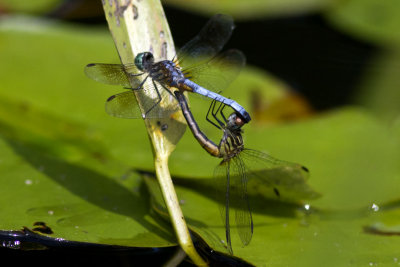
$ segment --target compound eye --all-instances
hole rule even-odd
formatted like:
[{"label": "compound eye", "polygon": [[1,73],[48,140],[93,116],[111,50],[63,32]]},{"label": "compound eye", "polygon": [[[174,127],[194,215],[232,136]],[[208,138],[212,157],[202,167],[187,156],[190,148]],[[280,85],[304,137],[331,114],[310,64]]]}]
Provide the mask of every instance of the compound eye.
[{"label": "compound eye", "polygon": [[235,120],[235,124],[238,126],[240,126],[240,127],[244,125],[244,121],[240,116],[236,116]]},{"label": "compound eye", "polygon": [[146,53],[145,57],[145,61],[148,62],[153,60],[154,58],[152,54],[150,53]]}]

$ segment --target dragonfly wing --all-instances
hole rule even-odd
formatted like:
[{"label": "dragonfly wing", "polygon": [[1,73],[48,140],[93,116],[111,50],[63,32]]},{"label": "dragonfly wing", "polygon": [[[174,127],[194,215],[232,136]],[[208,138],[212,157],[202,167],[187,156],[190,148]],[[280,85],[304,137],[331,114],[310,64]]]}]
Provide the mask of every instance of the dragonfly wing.
[{"label": "dragonfly wing", "polygon": [[[152,83],[149,81],[143,85],[140,90],[136,91],[140,98],[141,105],[144,110],[144,114],[142,115],[134,90],[129,90],[125,92],[112,96],[107,100],[106,105],[106,112],[110,115],[115,117],[126,118],[143,118],[143,115],[148,119],[155,118],[161,118],[166,117],[179,110],[178,104],[172,104],[167,107],[161,106],[158,100],[163,99],[167,97],[172,97],[160,84],[156,82]],[[147,96],[150,94],[154,94],[155,88],[156,85],[160,94],[160,98],[155,99]]]},{"label": "dragonfly wing", "polygon": [[135,96],[133,90],[128,90],[128,91],[114,95],[108,98],[106,102],[105,109],[108,114],[115,117],[124,118],[138,118],[142,117],[142,115]]},{"label": "dragonfly wing", "polygon": [[309,172],[307,168],[299,164],[280,160],[262,152],[250,149],[244,149],[240,154],[240,155],[246,166],[249,183],[254,184],[252,180],[257,182],[256,188],[251,188],[252,191],[262,190],[265,187],[270,188],[278,196],[284,199],[292,200],[311,199],[319,197],[320,195],[309,187],[306,182],[309,176]]},{"label": "dragonfly wing", "polygon": [[230,178],[229,174],[230,166],[230,161],[223,161],[214,169],[214,183],[216,191],[216,197],[220,212],[223,223],[225,227],[226,239],[227,244],[227,248],[230,254],[233,254],[232,245],[231,246],[230,223],[229,209],[230,203],[230,186],[229,182]]},{"label": "dragonfly wing", "polygon": [[223,47],[229,39],[232,33],[234,26],[232,17],[227,15],[217,14],[212,17],[195,37],[187,43],[179,50],[178,54],[178,58],[180,63],[182,67],[186,66],[187,67],[194,65],[200,64],[200,63],[208,60],[216,55]]},{"label": "dragonfly wing", "polygon": [[245,57],[243,53],[239,50],[231,49],[233,50],[228,50],[220,54],[209,61],[201,65],[191,68],[184,70],[185,76],[197,84],[205,88],[218,93],[228,87],[231,82],[235,79],[245,64]]},{"label": "dragonfly wing", "polygon": [[94,63],[90,63],[85,68],[85,74],[90,78],[98,82],[106,84],[115,85],[119,85],[123,86],[127,88],[137,88],[141,82],[140,76],[142,75],[137,69],[134,64],[125,65],[119,64],[112,64]]},{"label": "dragonfly wing", "polygon": [[[160,83],[156,81],[150,79],[143,85],[143,90],[139,90],[138,93],[140,97],[141,104],[145,111],[145,118],[160,118],[167,117],[173,113],[179,110],[179,106],[176,100],[175,96],[172,95],[167,87],[164,86]],[[148,95],[153,95],[157,93],[157,97],[153,98],[148,97]],[[168,99],[169,97],[169,101],[160,101],[163,100]],[[159,96],[157,92],[158,90]]]},{"label": "dragonfly wing", "polygon": [[249,244],[252,238],[253,230],[253,222],[247,194],[247,174],[246,167],[239,154],[231,159],[230,178],[231,176],[231,201],[232,205],[235,209],[235,220],[238,233],[243,245],[245,246]]}]

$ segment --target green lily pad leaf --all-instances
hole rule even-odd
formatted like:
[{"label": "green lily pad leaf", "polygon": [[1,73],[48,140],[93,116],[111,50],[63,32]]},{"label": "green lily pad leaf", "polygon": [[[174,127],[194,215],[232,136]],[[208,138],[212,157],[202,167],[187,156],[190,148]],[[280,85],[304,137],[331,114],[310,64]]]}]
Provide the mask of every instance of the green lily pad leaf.
[{"label": "green lily pad leaf", "polygon": [[247,19],[257,17],[284,15],[290,15],[302,13],[313,12],[317,10],[325,8],[332,4],[335,0],[301,0],[297,1],[287,0],[264,0],[242,1],[195,1],[169,0],[165,2],[165,4],[176,6],[176,7],[209,15],[217,13],[223,13],[230,14],[238,19]]},{"label": "green lily pad leaf", "polygon": [[[107,151],[110,156],[131,167],[153,168],[152,155],[147,135],[141,120],[116,119],[107,115],[104,110],[104,105],[107,98],[124,90],[119,87],[103,85],[92,81],[85,76],[83,70],[84,66],[90,62],[108,62],[115,63],[119,62],[112,39],[106,29],[94,28],[90,30],[88,28],[80,30],[60,24],[51,23],[46,20],[11,18],[3,21],[0,25],[1,47],[0,60],[7,63],[0,66],[2,85],[0,92],[2,98],[14,102],[9,105],[16,105],[15,110],[19,106],[21,111],[33,108],[52,117],[66,117],[71,121],[86,128],[79,136],[73,133],[74,137],[63,137],[70,142],[73,138],[76,145],[82,135],[103,144],[97,150]],[[68,125],[61,126],[56,123],[50,129],[37,127],[33,122],[31,126],[19,116],[26,116],[22,112],[12,119],[5,108],[3,110],[4,120],[25,127],[36,128],[36,132],[40,131],[46,133],[57,127],[61,133],[53,138],[59,140],[61,134],[68,135]],[[141,153],[131,153],[135,150]],[[29,43],[29,49],[25,48]]]},{"label": "green lily pad leaf", "polygon": [[[398,134],[394,134],[393,130],[380,122],[377,118],[364,110],[355,108],[348,108],[327,113],[307,120],[294,123],[269,126],[250,124],[244,127],[244,142],[246,147],[266,152],[276,158],[292,162],[300,163],[310,170],[309,185],[324,196],[309,202],[325,209],[352,209],[368,206],[372,203],[377,202],[383,203],[397,198],[399,194],[397,189],[400,184],[399,176],[400,172],[400,154]],[[187,133],[183,138],[178,146],[179,152],[172,155],[171,162],[176,162],[172,167],[172,171],[175,175],[184,176],[189,168],[191,176],[201,177],[211,177],[214,169],[220,160],[216,158],[208,157],[206,152],[197,144],[197,148],[193,144],[191,133]],[[204,125],[203,129],[207,133],[213,131],[211,126]],[[216,143],[221,138],[222,132],[219,137],[212,138]]]},{"label": "green lily pad leaf", "polygon": [[369,234],[385,236],[400,236],[400,210],[399,201],[394,201],[394,202],[379,206],[377,204],[373,204],[372,211],[374,211],[371,221],[368,225],[364,226],[364,231]]},{"label": "green lily pad leaf", "polygon": [[[8,138],[0,138],[0,170],[2,174],[1,185],[8,190],[2,193],[2,203],[10,203],[10,205],[3,205],[1,212],[2,219],[0,229],[5,230],[20,230],[25,227],[44,234],[50,237],[90,243],[143,247],[168,246],[175,245],[175,240],[168,225],[157,223],[149,213],[146,196],[141,189],[140,179],[136,176],[129,179],[111,177],[105,173],[88,168],[77,163],[58,158],[39,152],[34,144],[20,143]],[[49,230],[44,232],[39,229],[43,223]]]},{"label": "green lily pad leaf", "polygon": [[[243,247],[239,237],[233,228],[231,232],[232,242],[234,255],[247,262],[256,266],[268,265],[279,266],[317,266],[332,262],[332,266],[342,266],[349,263],[358,266],[373,264],[384,264],[395,263],[400,245],[397,239],[382,237],[363,232],[364,226],[373,220],[375,211],[346,213],[344,217],[342,212],[314,210],[298,205],[263,199],[255,196],[250,196],[250,204],[253,212],[254,228],[253,238],[248,246]],[[229,257],[225,244],[225,229],[220,217],[217,203],[200,189],[200,191],[193,188],[183,187],[177,184],[176,188],[185,217],[190,229],[200,236],[215,251],[223,253]],[[158,184],[154,178],[148,174],[144,176],[148,188],[152,196],[152,207],[165,218],[167,214],[159,192]],[[187,179],[189,184],[191,179]]]},{"label": "green lily pad leaf", "polygon": [[[48,236],[67,240],[102,244],[145,247],[159,247],[177,245],[170,225],[155,220],[149,213],[147,194],[143,193],[139,177],[124,175],[135,164],[145,167],[152,166],[152,157],[143,123],[111,118],[104,113],[104,102],[111,93],[86,78],[83,73],[83,66],[97,57],[107,62],[116,57],[113,43],[105,30],[88,32],[46,22],[29,20],[30,27],[23,27],[27,20],[19,21],[11,19],[0,23],[1,53],[1,70],[2,86],[0,90],[0,155],[1,187],[8,189],[2,193],[2,203],[10,203],[1,209],[0,229],[6,231],[21,230],[24,226],[34,230],[36,222],[43,222],[54,232]],[[117,159],[113,154],[121,156],[124,160]],[[120,153],[126,148],[125,157]],[[121,141],[120,145],[112,139]]]},{"label": "green lily pad leaf", "polygon": [[[280,173],[280,170],[270,169],[272,170],[263,170],[264,177],[260,176],[262,175],[256,176],[261,179],[250,179],[247,184],[247,194],[263,201],[272,200],[292,203],[297,203],[302,200],[309,200],[321,197],[321,195],[308,185],[307,180],[299,176],[290,176],[284,173]],[[174,177],[174,184],[193,190],[200,192],[208,197],[212,199],[216,198],[216,193],[214,185],[215,182],[213,178],[192,178]],[[277,196],[276,190],[278,190],[280,196]]]},{"label": "green lily pad leaf", "polygon": [[337,5],[326,14],[329,20],[340,29],[349,33],[352,35],[377,44],[388,46],[399,45],[400,43],[400,34],[398,30],[400,26],[400,3],[396,0],[379,1],[369,0],[350,0],[348,1],[338,1]]}]

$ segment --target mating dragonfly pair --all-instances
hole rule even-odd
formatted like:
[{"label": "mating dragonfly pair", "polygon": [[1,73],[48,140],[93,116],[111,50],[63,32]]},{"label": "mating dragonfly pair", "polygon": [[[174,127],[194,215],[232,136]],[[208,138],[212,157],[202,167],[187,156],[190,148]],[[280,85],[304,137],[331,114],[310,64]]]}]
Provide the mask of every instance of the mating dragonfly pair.
[{"label": "mating dragonfly pair", "polygon": [[[88,64],[84,70],[87,76],[99,82],[108,84],[124,86],[128,91],[110,97],[106,102],[106,112],[113,116],[127,118],[156,118],[168,116],[180,107],[194,136],[205,150],[213,156],[223,159],[214,171],[215,183],[222,218],[225,226],[227,246],[228,251],[233,254],[231,243],[229,210],[231,205],[235,206],[235,220],[239,235],[243,245],[250,244],[253,232],[253,222],[247,194],[247,181],[268,175],[266,171],[276,168],[284,171],[289,175],[299,175],[306,176],[308,171],[300,165],[275,159],[264,153],[244,148],[241,127],[250,121],[251,117],[245,109],[234,100],[224,97],[216,93],[227,87],[245,64],[245,56],[239,50],[231,50],[218,54],[231,36],[234,27],[232,17],[225,15],[214,15],[203,28],[200,33],[180,49],[177,56],[182,68],[177,66],[177,61],[171,60],[164,60],[155,62],[153,55],[149,52],[140,53],[136,56],[134,64],[125,65],[117,64]],[[199,128],[187,104],[183,91],[187,91],[200,94],[213,100],[207,115],[207,120],[219,129],[223,131],[223,135],[218,145],[211,141]],[[140,111],[133,90],[155,90],[158,100],[144,103],[144,115]],[[168,95],[174,96],[180,102],[178,107],[166,109],[159,106],[161,100]],[[227,119],[223,111],[227,105],[235,111]],[[179,89],[173,93],[171,87]]]}]

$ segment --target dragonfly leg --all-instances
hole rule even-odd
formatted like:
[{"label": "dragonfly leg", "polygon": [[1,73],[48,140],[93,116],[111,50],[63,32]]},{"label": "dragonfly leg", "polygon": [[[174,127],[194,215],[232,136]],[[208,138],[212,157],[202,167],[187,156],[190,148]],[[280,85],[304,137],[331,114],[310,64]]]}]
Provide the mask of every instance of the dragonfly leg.
[{"label": "dragonfly leg", "polygon": [[209,118],[210,111],[214,109],[216,101],[217,100],[213,99],[207,112],[206,116],[206,120],[213,125],[219,129],[223,129],[215,123],[210,119]]},{"label": "dragonfly leg", "polygon": [[139,85],[137,88],[130,88],[124,87],[124,89],[138,90],[142,89],[144,84],[149,76],[148,76],[145,78],[144,79]]},{"label": "dragonfly leg", "polygon": [[162,79],[158,81],[159,83],[162,87],[164,89],[174,98],[177,99],[173,92],[167,87],[163,84],[163,79]]},{"label": "dragonfly leg", "polygon": [[218,113],[223,105],[224,107],[225,105],[225,104],[221,102],[218,106],[218,107],[215,111],[215,104],[212,111],[212,114],[214,118],[222,128],[223,127],[226,125],[219,119],[218,120],[217,114],[218,116]]},{"label": "dragonfly leg", "polygon": [[223,111],[226,106],[227,105],[223,105],[223,106],[220,111],[220,114],[223,119],[225,122],[226,124],[228,120],[226,118],[223,112]]},{"label": "dragonfly leg", "polygon": [[157,102],[149,109],[146,112],[144,117],[146,118],[149,113],[161,102],[162,98],[157,86],[155,82],[154,81],[153,79],[152,81],[153,85],[156,91],[158,98]]},{"label": "dragonfly leg", "polygon": [[[122,87],[125,89],[135,90],[139,90],[142,89],[144,82],[147,80],[148,76],[140,83],[140,85],[139,86],[135,88],[129,87]],[[138,74],[128,74],[133,77],[144,75],[143,74],[145,73],[142,73]]]}]

